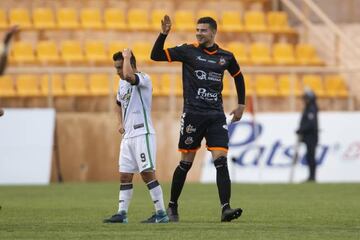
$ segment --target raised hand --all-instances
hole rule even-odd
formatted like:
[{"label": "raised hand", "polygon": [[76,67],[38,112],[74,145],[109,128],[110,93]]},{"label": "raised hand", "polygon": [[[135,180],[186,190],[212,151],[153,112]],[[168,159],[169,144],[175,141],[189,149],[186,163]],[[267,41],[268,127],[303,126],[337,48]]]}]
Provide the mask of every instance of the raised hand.
[{"label": "raised hand", "polygon": [[163,19],[161,21],[162,34],[166,34],[167,35],[170,31],[171,27],[172,23],[171,25],[171,20],[169,16],[167,15],[165,15]]},{"label": "raised hand", "polygon": [[123,57],[126,58],[130,58],[132,54],[131,51],[131,49],[129,48],[125,48],[122,53]]},{"label": "raised hand", "polygon": [[14,26],[10,28],[5,35],[4,42],[5,47],[7,45],[8,45],[14,34],[18,32],[18,26]]}]

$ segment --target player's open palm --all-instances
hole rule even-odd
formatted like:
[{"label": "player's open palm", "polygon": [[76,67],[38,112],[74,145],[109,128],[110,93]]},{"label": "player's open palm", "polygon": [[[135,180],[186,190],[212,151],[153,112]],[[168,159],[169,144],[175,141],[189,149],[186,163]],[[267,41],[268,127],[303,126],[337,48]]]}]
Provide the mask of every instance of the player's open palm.
[{"label": "player's open palm", "polygon": [[163,19],[161,21],[162,33],[164,34],[168,34],[170,32],[171,26],[171,20],[169,16],[167,15],[165,15]]}]

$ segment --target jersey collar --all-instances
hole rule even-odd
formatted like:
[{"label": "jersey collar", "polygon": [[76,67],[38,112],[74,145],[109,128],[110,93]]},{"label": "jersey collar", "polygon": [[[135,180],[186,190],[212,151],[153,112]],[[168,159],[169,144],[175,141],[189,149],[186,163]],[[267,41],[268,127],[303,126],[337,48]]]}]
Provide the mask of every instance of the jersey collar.
[{"label": "jersey collar", "polygon": [[217,53],[217,52],[219,48],[219,47],[215,42],[214,45],[208,48],[206,48],[202,46],[197,43],[195,43],[194,46],[199,48],[203,50],[206,53],[210,55],[212,55],[216,53]]}]

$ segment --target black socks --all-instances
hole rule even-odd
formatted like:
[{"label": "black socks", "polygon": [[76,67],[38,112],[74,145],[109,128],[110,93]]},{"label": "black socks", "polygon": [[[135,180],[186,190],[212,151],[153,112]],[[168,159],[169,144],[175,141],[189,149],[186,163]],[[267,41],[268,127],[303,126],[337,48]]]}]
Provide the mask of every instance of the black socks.
[{"label": "black socks", "polygon": [[224,210],[230,207],[229,203],[231,194],[231,184],[227,163],[227,158],[225,157],[220,157],[213,161],[217,172],[216,179],[218,190],[220,200],[222,207],[223,211]]},{"label": "black socks", "polygon": [[190,162],[182,160],[177,167],[174,172],[172,181],[171,190],[171,196],[169,206],[171,205],[175,207],[177,207],[177,202],[180,195],[186,179],[187,173],[190,169],[192,165],[192,162]]}]

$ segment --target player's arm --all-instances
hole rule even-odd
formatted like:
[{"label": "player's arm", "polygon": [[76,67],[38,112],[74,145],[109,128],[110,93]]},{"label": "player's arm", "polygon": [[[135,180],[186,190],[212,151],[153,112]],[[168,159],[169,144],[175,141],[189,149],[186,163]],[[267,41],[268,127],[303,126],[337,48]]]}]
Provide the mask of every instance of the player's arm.
[{"label": "player's arm", "polygon": [[169,61],[168,53],[164,50],[164,46],[165,40],[167,36],[170,31],[171,27],[171,21],[169,16],[167,15],[165,15],[163,19],[161,21],[161,26],[162,30],[154,44],[153,48],[151,52],[151,59],[155,61]]},{"label": "player's arm", "polygon": [[117,105],[116,110],[118,117],[119,123],[118,132],[122,134],[124,134],[125,131],[123,127],[123,123],[122,112],[120,99],[119,92],[116,97],[116,101]]},{"label": "player's arm", "polygon": [[6,34],[3,43],[3,50],[0,57],[0,74],[1,76],[4,72],[6,67],[7,62],[7,58],[9,47],[10,42],[14,34],[18,31],[18,27],[16,26],[13,27],[12,26]]},{"label": "player's arm", "polygon": [[123,68],[123,72],[125,80],[134,85],[136,85],[137,79],[135,75],[135,72],[132,66],[131,65],[130,59],[132,55],[131,49],[127,48],[123,50],[122,54],[124,59]]}]

